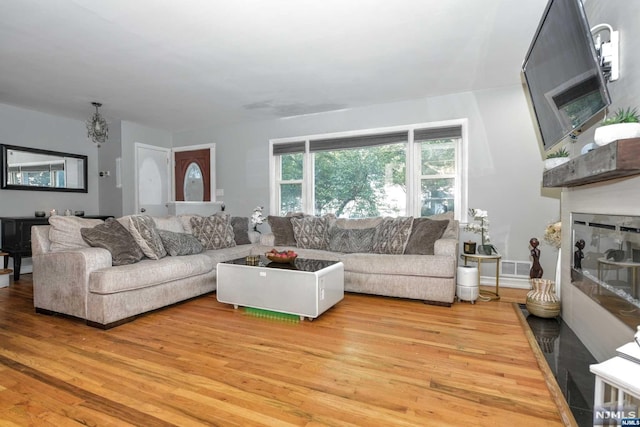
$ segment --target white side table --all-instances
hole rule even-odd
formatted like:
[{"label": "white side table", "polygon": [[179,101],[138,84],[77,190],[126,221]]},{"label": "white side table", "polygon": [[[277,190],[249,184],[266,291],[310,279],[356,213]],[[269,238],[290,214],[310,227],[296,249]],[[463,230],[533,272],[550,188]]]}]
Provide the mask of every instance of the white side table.
[{"label": "white side table", "polygon": [[[599,411],[606,407],[614,411],[633,406],[637,409],[640,408],[640,363],[636,363],[621,357],[614,357],[599,364],[590,365],[590,370],[595,376],[594,407],[594,421],[598,421]],[[640,418],[640,415],[636,413],[632,418]]]}]

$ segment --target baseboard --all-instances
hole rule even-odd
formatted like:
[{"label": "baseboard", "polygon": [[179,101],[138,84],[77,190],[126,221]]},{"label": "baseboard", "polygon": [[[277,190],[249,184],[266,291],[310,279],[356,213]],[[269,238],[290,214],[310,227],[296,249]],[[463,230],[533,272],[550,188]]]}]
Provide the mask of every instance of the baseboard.
[{"label": "baseboard", "polygon": [[[505,277],[500,277],[499,282],[499,286],[504,288],[527,289],[531,289],[529,278]],[[481,286],[495,286],[496,280],[494,276],[480,276],[480,282]]]}]

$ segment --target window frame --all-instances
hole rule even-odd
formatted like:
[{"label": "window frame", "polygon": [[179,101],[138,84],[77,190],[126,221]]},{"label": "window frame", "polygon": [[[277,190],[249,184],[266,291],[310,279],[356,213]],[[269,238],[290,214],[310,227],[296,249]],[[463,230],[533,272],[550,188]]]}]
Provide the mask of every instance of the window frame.
[{"label": "window frame", "polygon": [[416,130],[452,127],[460,127],[461,133],[456,146],[456,154],[455,193],[454,200],[455,204],[454,219],[463,222],[467,221],[468,201],[468,119],[456,119],[452,120],[380,128],[376,128],[342,132],[318,134],[285,138],[269,139],[269,176],[270,208],[269,212],[273,215],[285,215],[280,210],[280,184],[285,183],[280,178],[279,154],[274,155],[274,145],[298,142],[304,141],[302,191],[302,203],[303,213],[314,214],[314,175],[313,154],[310,150],[310,142],[319,139],[344,138],[373,135],[387,133],[407,131],[408,135],[406,149],[406,182],[407,192],[406,209],[407,215],[419,217],[421,213],[421,163],[420,143],[414,143],[414,134]]}]

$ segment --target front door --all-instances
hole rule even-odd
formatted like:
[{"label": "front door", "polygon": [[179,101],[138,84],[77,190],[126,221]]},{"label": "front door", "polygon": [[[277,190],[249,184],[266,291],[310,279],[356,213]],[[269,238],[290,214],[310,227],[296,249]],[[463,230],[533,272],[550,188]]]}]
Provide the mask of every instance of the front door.
[{"label": "front door", "polygon": [[[175,163],[175,201],[202,201],[207,202],[211,201],[211,193],[210,164],[211,154],[209,148],[186,151],[175,151],[174,155]],[[194,188],[202,189],[199,191],[189,191]],[[198,194],[195,198],[188,195]]]},{"label": "front door", "polygon": [[137,213],[142,213],[153,216],[164,216],[168,215],[168,209],[167,205],[170,197],[170,179],[171,175],[170,164],[170,149],[149,145],[139,143],[135,143],[136,169],[136,191],[135,204]]}]

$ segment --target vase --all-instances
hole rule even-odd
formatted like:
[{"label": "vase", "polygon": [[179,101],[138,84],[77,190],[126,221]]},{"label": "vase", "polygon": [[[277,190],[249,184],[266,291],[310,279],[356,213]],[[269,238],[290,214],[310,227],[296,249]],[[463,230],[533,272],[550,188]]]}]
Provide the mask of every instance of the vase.
[{"label": "vase", "polygon": [[554,286],[554,282],[550,280],[534,278],[535,279],[530,279],[532,287],[532,290],[527,293],[526,302],[526,309],[533,315],[544,318],[550,318],[558,316],[560,313],[560,302],[555,293]]},{"label": "vase", "polygon": [[248,233],[249,240],[252,244],[255,243],[259,242],[261,234],[260,232],[251,230]]},{"label": "vase", "polygon": [[594,142],[599,146],[605,145],[614,141],[622,139],[636,138],[640,136],[640,123],[620,123],[599,127],[595,130],[594,137]]}]

